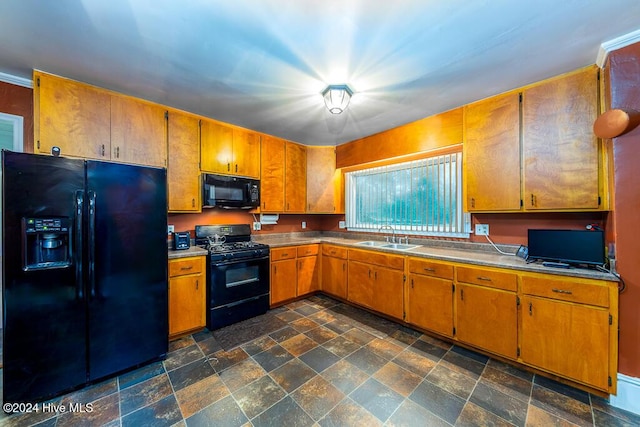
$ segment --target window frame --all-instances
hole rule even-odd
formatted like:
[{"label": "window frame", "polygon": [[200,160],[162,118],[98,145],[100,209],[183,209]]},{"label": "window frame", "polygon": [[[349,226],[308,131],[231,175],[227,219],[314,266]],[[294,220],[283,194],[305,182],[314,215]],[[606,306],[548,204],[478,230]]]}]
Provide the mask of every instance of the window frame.
[{"label": "window frame", "polygon": [[[374,164],[368,164],[367,167],[351,168],[345,171],[345,213],[346,229],[349,231],[369,233],[379,233],[382,226],[392,226],[396,234],[423,236],[463,238],[470,238],[470,213],[464,212],[463,193],[463,156],[461,147],[456,149],[439,152],[433,152],[396,160],[391,162],[378,162]],[[355,204],[357,199],[355,179],[359,173],[379,169],[383,173],[429,166],[420,166],[420,163],[427,163],[431,161],[435,161],[448,156],[448,162],[451,156],[455,156],[456,164],[455,168],[456,176],[455,188],[449,191],[448,195],[455,194],[456,198],[455,205],[456,210],[455,225],[458,229],[450,232],[443,229],[448,227],[442,222],[433,225],[423,224],[417,226],[396,224],[389,222],[381,223],[376,227],[372,227],[368,224],[357,225],[357,213]]]}]

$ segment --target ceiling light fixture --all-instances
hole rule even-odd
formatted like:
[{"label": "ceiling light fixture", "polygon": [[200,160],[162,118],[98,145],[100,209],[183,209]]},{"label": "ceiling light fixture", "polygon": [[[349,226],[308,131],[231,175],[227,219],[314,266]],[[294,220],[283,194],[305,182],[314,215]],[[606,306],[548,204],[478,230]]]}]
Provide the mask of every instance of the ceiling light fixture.
[{"label": "ceiling light fixture", "polygon": [[341,114],[347,107],[354,92],[346,85],[329,85],[323,90],[322,95],[327,109],[333,114]]}]

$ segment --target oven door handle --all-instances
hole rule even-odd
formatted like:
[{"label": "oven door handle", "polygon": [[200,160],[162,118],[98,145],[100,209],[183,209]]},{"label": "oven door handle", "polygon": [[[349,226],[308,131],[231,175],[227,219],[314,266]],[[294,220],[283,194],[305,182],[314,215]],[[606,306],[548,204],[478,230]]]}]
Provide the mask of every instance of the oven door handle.
[{"label": "oven door handle", "polygon": [[265,257],[255,258],[245,258],[237,260],[231,260],[223,261],[212,264],[213,267],[219,267],[231,265],[239,263],[252,262],[256,262],[260,261],[269,260],[269,256],[263,256]]}]

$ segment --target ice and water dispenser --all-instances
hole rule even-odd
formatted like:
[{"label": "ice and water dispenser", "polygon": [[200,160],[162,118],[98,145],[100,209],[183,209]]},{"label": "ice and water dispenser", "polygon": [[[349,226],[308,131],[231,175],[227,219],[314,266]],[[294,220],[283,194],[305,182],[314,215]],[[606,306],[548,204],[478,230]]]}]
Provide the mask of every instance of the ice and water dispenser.
[{"label": "ice and water dispenser", "polygon": [[72,219],[64,217],[56,218],[22,218],[23,242],[23,270],[29,270],[53,268],[64,268],[72,265],[72,238],[71,234],[72,230]]}]

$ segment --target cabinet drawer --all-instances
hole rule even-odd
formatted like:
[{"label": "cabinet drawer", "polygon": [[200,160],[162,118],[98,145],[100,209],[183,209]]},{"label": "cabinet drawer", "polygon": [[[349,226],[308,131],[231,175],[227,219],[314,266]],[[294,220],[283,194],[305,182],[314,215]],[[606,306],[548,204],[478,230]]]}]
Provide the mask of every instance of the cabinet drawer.
[{"label": "cabinet drawer", "polygon": [[554,277],[540,277],[522,276],[522,290],[524,294],[532,295],[566,301],[592,305],[603,307],[609,307],[609,290],[605,281],[601,284],[585,281],[578,279],[571,280]]},{"label": "cabinet drawer", "polygon": [[316,244],[311,244],[313,245],[308,245],[298,246],[297,249],[297,257],[300,257],[316,255],[318,254],[318,245]]},{"label": "cabinet drawer", "polygon": [[481,268],[467,267],[456,267],[457,277],[457,281],[460,282],[501,289],[515,292],[517,289],[517,275],[511,272],[485,269]]},{"label": "cabinet drawer", "polygon": [[322,253],[324,256],[328,256],[345,259],[347,258],[347,248],[337,246],[329,245],[324,245],[323,243],[322,248]]},{"label": "cabinet drawer", "polygon": [[292,259],[296,258],[296,247],[284,247],[282,248],[272,248],[270,251],[271,261],[276,261],[288,259]]},{"label": "cabinet drawer", "polygon": [[203,269],[203,257],[189,257],[185,258],[169,260],[169,276],[172,277],[183,275],[194,274],[202,273]]},{"label": "cabinet drawer", "polygon": [[453,265],[430,261],[430,260],[414,258],[409,258],[409,271],[412,273],[431,276],[446,279],[453,279]]},{"label": "cabinet drawer", "polygon": [[349,255],[349,259],[366,263],[378,265],[400,270],[404,269],[404,256],[388,255],[381,252],[357,250],[349,249],[348,253]]}]

